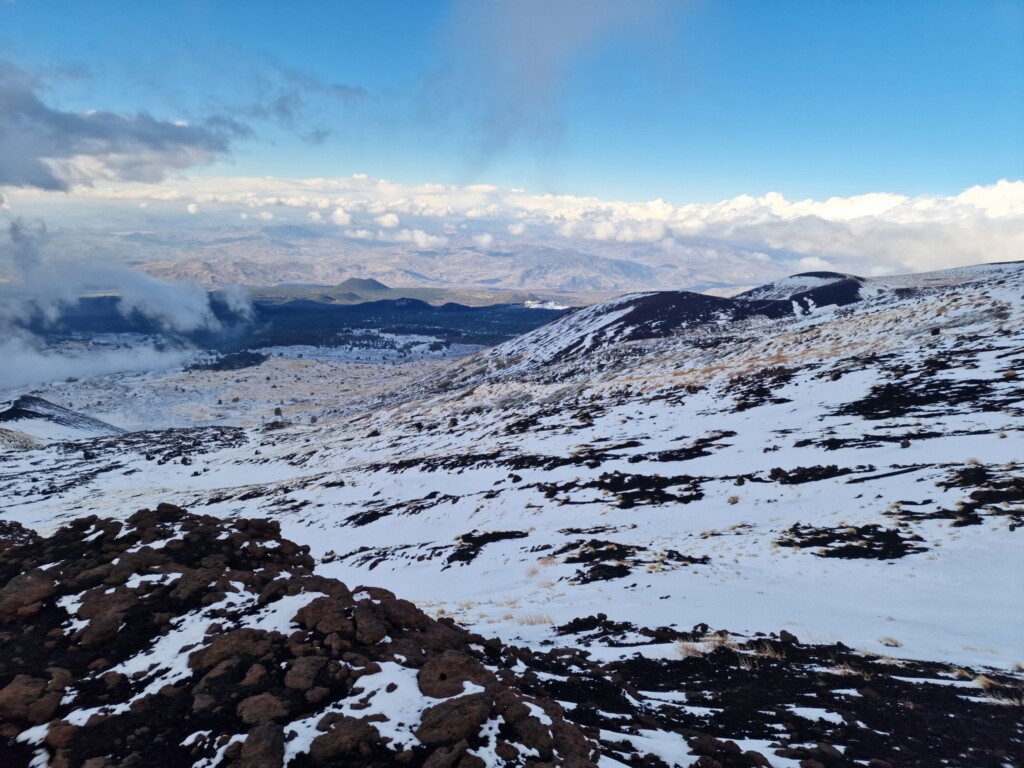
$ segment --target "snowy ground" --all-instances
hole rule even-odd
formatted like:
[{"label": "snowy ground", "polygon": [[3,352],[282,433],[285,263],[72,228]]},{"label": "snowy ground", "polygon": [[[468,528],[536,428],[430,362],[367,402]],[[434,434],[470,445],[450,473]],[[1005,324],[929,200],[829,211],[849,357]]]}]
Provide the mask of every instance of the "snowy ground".
[{"label": "snowy ground", "polygon": [[[1023,270],[1009,266],[927,283],[908,296],[884,293],[843,309],[824,307],[805,317],[696,327],[666,338],[612,345],[587,357],[550,364],[539,339],[557,337],[549,326],[495,350],[455,362],[374,363],[282,357],[243,371],[129,374],[41,387],[41,396],[128,429],[180,429],[127,440],[113,437],[72,444],[2,454],[0,469],[6,517],[43,531],[81,513],[123,516],[163,500],[221,516],[271,516],[281,520],[284,535],[310,546],[324,573],[351,584],[372,583],[511,643],[554,640],[553,626],[597,613],[642,627],[710,625],[741,635],[787,630],[806,642],[843,642],[866,652],[1005,669],[1024,662],[1024,573],[1017,545],[1023,502],[1014,496],[1022,475],[1021,369],[1024,364]],[[654,656],[679,652],[665,644],[639,649]],[[205,431],[214,425],[241,427],[230,434]]]}]

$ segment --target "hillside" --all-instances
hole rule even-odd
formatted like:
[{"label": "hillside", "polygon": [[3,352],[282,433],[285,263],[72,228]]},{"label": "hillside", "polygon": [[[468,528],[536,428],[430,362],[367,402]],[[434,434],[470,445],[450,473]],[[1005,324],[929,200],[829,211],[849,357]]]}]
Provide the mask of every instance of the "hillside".
[{"label": "hillside", "polygon": [[[103,435],[117,435],[124,431],[120,428],[37,397],[24,395],[9,403],[0,413],[0,425],[6,433],[16,433],[28,437],[30,441],[38,441],[71,440]],[[15,440],[13,435],[8,439]]]},{"label": "hillside", "polygon": [[[774,766],[935,765],[1005,766],[1024,759],[1020,722],[1024,581],[1017,539],[1024,521],[1024,468],[1020,462],[1024,408],[1024,265],[1018,263],[886,279],[811,273],[728,299],[678,292],[635,294],[573,312],[527,334],[456,362],[389,393],[331,408],[294,405],[281,422],[244,428],[200,427],[100,437],[3,454],[0,473],[6,518],[48,534],[74,513],[119,517],[163,499],[219,518],[264,517],[279,522],[283,536],[309,548],[320,574],[349,584],[372,583],[504,643],[551,655],[538,666],[516,666],[524,692],[562,701],[568,720],[597,728],[603,765],[711,765],[700,754],[726,765],[759,765],[743,752],[759,752]],[[282,397],[307,383],[282,383]]]}]

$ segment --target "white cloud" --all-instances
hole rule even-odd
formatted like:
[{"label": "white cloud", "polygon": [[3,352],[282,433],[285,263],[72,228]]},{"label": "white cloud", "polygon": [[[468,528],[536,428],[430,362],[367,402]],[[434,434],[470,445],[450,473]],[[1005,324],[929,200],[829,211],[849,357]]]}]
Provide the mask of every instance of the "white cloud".
[{"label": "white cloud", "polygon": [[411,243],[421,250],[428,250],[442,247],[448,244],[448,239],[443,236],[429,234],[423,230],[419,229],[410,230],[405,228],[394,235],[395,242],[404,243]]},{"label": "white cloud", "polygon": [[370,240],[375,239],[374,233],[366,229],[357,229],[355,230],[345,230],[344,235],[349,238],[360,240]]},{"label": "white cloud", "polygon": [[[294,180],[265,177],[205,177],[192,179],[174,178],[159,184],[123,183],[73,189],[69,194],[23,189],[4,191],[15,204],[29,198],[42,202],[102,200],[149,203],[154,216],[172,202],[203,213],[212,223],[218,211],[274,209],[318,212],[344,228],[360,217],[375,218],[380,230],[346,229],[345,236],[388,243],[416,243],[416,230],[423,250],[440,247],[427,232],[455,232],[467,222],[480,222],[492,231],[505,230],[516,236],[529,230],[534,243],[573,248],[586,252],[635,253],[625,249],[662,248],[663,243],[719,244],[753,254],[771,253],[788,264],[802,258],[823,259],[838,269],[868,274],[879,269],[889,272],[922,271],[972,263],[1015,260],[1024,252],[1024,181],[1007,180],[969,188],[957,195],[922,195],[914,197],[887,192],[814,200],[791,200],[780,194],[743,195],[711,204],[678,204],[661,200],[627,202],[566,195],[537,194],[483,185],[461,186],[434,184],[405,185],[368,178],[319,178]],[[401,223],[428,218],[437,225],[424,229]]]},{"label": "white cloud", "polygon": [[819,257],[815,257],[811,256],[802,258],[797,262],[800,268],[807,271],[825,271],[833,269],[833,265],[829,262]]},{"label": "white cloud", "polygon": [[322,214],[318,211],[310,211],[307,213],[307,217],[311,222],[318,223],[323,222],[323,218]]},{"label": "white cloud", "polygon": [[274,214],[269,211],[260,211],[256,216],[259,220],[264,221],[270,221],[274,219]]},{"label": "white cloud", "polygon": [[492,244],[494,239],[492,234],[487,233],[472,236],[473,243],[482,248],[489,248]]},{"label": "white cloud", "polygon": [[187,212],[192,215],[198,214],[199,210],[199,206],[195,203],[189,203],[186,207]]}]

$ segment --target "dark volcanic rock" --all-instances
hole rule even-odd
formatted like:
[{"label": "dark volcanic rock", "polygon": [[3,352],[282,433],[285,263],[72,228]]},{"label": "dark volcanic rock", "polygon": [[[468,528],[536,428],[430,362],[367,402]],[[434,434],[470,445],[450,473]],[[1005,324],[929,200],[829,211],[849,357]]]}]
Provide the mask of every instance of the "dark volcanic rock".
[{"label": "dark volcanic rock", "polygon": [[[40,764],[72,768],[220,765],[248,768],[278,768],[288,751],[293,766],[486,765],[483,756],[501,748],[507,766],[527,766],[531,755],[543,754],[546,766],[592,766],[597,747],[549,703],[529,698],[485,666],[505,653],[499,643],[472,635],[450,622],[437,622],[386,590],[362,586],[355,589],[313,573],[308,550],[280,538],[278,524],[262,520],[225,521],[164,505],[132,515],[125,523],[83,517],[46,539],[18,530],[0,554],[0,765],[11,768]],[[527,704],[555,714],[541,735],[520,726]],[[388,702],[393,695],[404,703],[397,709]],[[494,718],[498,731],[484,728]]]}]

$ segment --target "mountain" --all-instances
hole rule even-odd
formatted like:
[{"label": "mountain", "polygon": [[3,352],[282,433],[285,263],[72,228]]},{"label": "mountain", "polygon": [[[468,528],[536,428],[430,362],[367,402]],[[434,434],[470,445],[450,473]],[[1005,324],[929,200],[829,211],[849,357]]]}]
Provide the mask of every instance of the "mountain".
[{"label": "mountain", "polygon": [[[3,518],[45,532],[61,526],[72,509],[118,519],[160,499],[225,520],[260,517],[279,523],[282,537],[308,547],[320,575],[350,584],[372,583],[522,651],[498,662],[526,695],[562,702],[567,720],[595,730],[604,765],[856,766],[1014,765],[1024,756],[1018,709],[1024,695],[1020,639],[1024,634],[1024,581],[1018,540],[1024,527],[1024,468],[1019,447],[1024,426],[1024,263],[911,276],[802,275],[729,300],[676,291],[634,294],[570,313],[506,343],[404,380],[399,388],[320,403],[357,373],[344,368],[266,380],[290,421],[112,435],[3,455],[0,467]],[[197,403],[240,384],[238,372],[201,373],[193,381]]]},{"label": "mountain", "polygon": [[725,329],[744,321],[748,323],[809,315],[821,309],[848,305],[863,300],[865,282],[863,278],[833,273],[805,273],[771,283],[731,298],[681,291],[667,291],[627,295],[578,310],[555,322],[523,335],[488,352],[486,358],[512,375],[524,366],[548,365],[561,360],[584,360],[596,352],[620,346],[628,342],[677,336],[687,331],[707,333],[715,329]]},{"label": "mountain", "polygon": [[[662,286],[693,289],[716,286],[732,290],[785,276],[787,269],[785,259],[773,260],[755,249],[709,242],[677,242],[669,252],[658,242],[584,241],[577,247],[566,247],[563,239],[542,237],[535,241],[522,242],[517,239],[481,248],[466,234],[452,234],[446,244],[423,250],[412,244],[367,241],[345,237],[345,230],[333,228],[293,228],[288,230],[272,227],[257,231],[228,229],[204,233],[164,232],[148,236],[146,243],[147,261],[138,268],[165,280],[193,282],[211,288],[233,285],[275,287],[284,284],[317,284],[330,287],[349,279],[371,279],[396,289],[578,293],[607,296],[626,291],[643,291]],[[122,237],[91,234],[78,238],[62,237],[56,245],[71,256],[98,250],[128,260],[138,259],[138,243]]]},{"label": "mountain", "polygon": [[0,424],[7,431],[14,431],[38,440],[48,441],[59,440],[71,440],[103,435],[114,435],[122,433],[122,429],[80,413],[57,405],[39,397],[27,395],[19,397],[0,412]]},{"label": "mountain", "polygon": [[343,291],[347,291],[359,294],[377,292],[384,292],[392,290],[388,286],[374,279],[356,278],[348,278],[337,285],[336,288]]}]

